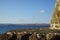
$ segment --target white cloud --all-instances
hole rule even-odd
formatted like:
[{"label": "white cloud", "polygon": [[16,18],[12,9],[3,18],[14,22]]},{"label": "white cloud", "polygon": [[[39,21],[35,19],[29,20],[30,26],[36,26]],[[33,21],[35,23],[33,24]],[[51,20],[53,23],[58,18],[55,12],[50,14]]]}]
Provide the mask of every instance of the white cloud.
[{"label": "white cloud", "polygon": [[40,13],[45,13],[47,11],[43,10],[40,10]]}]

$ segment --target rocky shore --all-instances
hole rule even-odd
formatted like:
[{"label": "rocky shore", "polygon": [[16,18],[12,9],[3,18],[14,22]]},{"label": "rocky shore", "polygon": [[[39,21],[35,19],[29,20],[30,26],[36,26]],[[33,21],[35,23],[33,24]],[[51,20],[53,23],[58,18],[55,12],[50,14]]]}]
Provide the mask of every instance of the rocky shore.
[{"label": "rocky shore", "polygon": [[55,30],[57,29],[54,30],[46,28],[38,28],[34,29],[28,29],[16,30],[12,30],[0,35],[0,40],[60,40],[60,30]]}]

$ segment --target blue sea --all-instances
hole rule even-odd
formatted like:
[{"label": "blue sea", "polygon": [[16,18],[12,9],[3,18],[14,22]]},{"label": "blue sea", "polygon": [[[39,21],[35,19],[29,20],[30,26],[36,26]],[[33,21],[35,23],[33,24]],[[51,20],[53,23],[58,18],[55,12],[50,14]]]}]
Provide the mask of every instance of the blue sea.
[{"label": "blue sea", "polygon": [[7,32],[6,31],[19,29],[26,29],[37,28],[47,28],[51,25],[44,25],[46,26],[42,25],[0,25],[0,34]]}]

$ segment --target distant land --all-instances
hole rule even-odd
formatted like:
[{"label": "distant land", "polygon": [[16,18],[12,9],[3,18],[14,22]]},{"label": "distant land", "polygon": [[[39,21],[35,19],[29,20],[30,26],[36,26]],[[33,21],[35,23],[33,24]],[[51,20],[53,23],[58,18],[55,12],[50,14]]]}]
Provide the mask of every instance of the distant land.
[{"label": "distant land", "polygon": [[50,24],[47,24],[43,23],[41,24],[0,24],[0,26],[7,26],[11,25],[14,26],[12,25],[19,26],[23,25],[26,26],[34,26],[32,25],[39,26],[47,26],[45,25],[50,26]]}]

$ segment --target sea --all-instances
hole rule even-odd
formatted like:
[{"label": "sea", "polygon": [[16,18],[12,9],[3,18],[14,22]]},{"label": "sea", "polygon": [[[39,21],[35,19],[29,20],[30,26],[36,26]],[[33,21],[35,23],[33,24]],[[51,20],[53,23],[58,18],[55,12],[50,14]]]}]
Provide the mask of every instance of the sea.
[{"label": "sea", "polygon": [[0,24],[0,34],[2,34],[6,32],[11,30],[22,29],[27,29],[38,28],[47,28],[51,25],[47,24],[49,25],[19,25],[7,24]]}]

